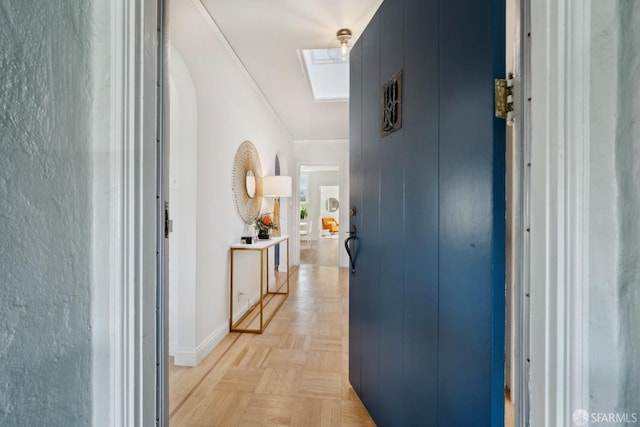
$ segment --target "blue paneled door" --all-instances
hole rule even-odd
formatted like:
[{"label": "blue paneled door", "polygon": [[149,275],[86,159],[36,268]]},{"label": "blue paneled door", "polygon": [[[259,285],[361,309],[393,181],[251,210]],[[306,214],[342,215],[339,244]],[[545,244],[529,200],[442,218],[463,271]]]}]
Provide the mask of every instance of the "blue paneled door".
[{"label": "blue paneled door", "polygon": [[[355,209],[350,226],[355,227],[356,239],[350,243],[356,269],[350,280],[350,381],[378,426],[502,426],[504,408],[504,320],[505,246],[504,121],[494,118],[493,80],[504,77],[504,0],[385,0],[351,52],[350,151],[350,200]],[[389,119],[402,127],[385,135],[385,84],[400,74],[401,98],[394,105],[402,107]]]}]

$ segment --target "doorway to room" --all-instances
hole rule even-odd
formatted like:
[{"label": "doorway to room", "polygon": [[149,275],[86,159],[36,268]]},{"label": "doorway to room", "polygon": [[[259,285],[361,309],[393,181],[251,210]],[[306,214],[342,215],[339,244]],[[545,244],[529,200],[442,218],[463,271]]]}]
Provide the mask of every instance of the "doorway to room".
[{"label": "doorway to room", "polygon": [[[321,165],[305,164],[299,167],[299,199],[297,204],[295,197],[292,201],[294,216],[297,212],[296,207],[300,210],[299,234],[300,264],[329,265],[337,265],[344,238],[340,238],[340,233],[344,233],[348,229],[347,212],[350,205],[348,198],[344,196],[344,202],[340,197],[336,197],[337,204],[329,199],[334,198],[329,195],[335,188],[338,196],[343,192],[349,193],[349,181],[341,182],[343,172],[348,174],[349,166],[347,162],[342,169],[339,165]],[[333,231],[329,228],[325,228],[324,218],[333,217],[329,214],[334,207],[338,208],[334,216],[337,220],[337,230]],[[338,181],[322,180],[323,176],[334,174]],[[344,221],[339,220],[340,211],[345,213]],[[514,307],[513,319],[518,315],[518,308]],[[508,343],[506,358],[510,357]],[[296,238],[296,233],[292,229],[292,238]],[[297,220],[293,220],[291,224],[295,227]],[[507,325],[507,334],[511,331]],[[507,323],[511,319],[507,318]]]},{"label": "doorway to room", "polygon": [[300,221],[299,225],[300,245],[300,265],[335,266],[339,266],[341,199],[340,195],[342,172],[339,165],[301,165],[300,169],[299,192]]}]

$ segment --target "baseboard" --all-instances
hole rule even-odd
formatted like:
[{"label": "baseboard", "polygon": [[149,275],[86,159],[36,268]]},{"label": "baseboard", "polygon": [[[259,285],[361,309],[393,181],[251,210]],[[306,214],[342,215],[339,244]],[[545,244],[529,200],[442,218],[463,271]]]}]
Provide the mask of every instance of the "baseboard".
[{"label": "baseboard", "polygon": [[227,322],[223,323],[199,345],[195,348],[173,346],[175,347],[169,350],[170,354],[173,354],[174,358],[174,364],[178,366],[190,366],[195,367],[222,341],[229,331],[229,326]]}]

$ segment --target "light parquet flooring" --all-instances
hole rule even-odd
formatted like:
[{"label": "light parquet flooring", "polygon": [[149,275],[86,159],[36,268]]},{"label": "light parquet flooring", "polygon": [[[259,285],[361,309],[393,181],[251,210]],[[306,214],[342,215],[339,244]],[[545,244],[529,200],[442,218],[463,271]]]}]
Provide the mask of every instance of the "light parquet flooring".
[{"label": "light parquet flooring", "polygon": [[263,334],[230,333],[199,366],[194,368],[170,366],[170,427],[293,426],[375,426],[348,382],[348,270],[335,267],[303,265],[292,271],[290,295]]},{"label": "light parquet flooring", "polygon": [[339,248],[339,240],[337,235],[329,237],[324,237],[310,242],[304,241],[300,243],[300,261],[301,265],[313,265],[336,266],[338,265]]}]

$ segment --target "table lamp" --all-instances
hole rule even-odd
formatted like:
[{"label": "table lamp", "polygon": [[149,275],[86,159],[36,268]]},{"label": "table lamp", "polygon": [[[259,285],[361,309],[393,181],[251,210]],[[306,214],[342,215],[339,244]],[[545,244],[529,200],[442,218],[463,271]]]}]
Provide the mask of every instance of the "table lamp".
[{"label": "table lamp", "polygon": [[281,227],[279,213],[279,201],[280,197],[290,197],[292,193],[292,179],[288,176],[266,176],[262,178],[262,197],[274,197],[273,220],[278,225],[278,229],[272,231],[272,236],[276,237],[281,235]]}]

